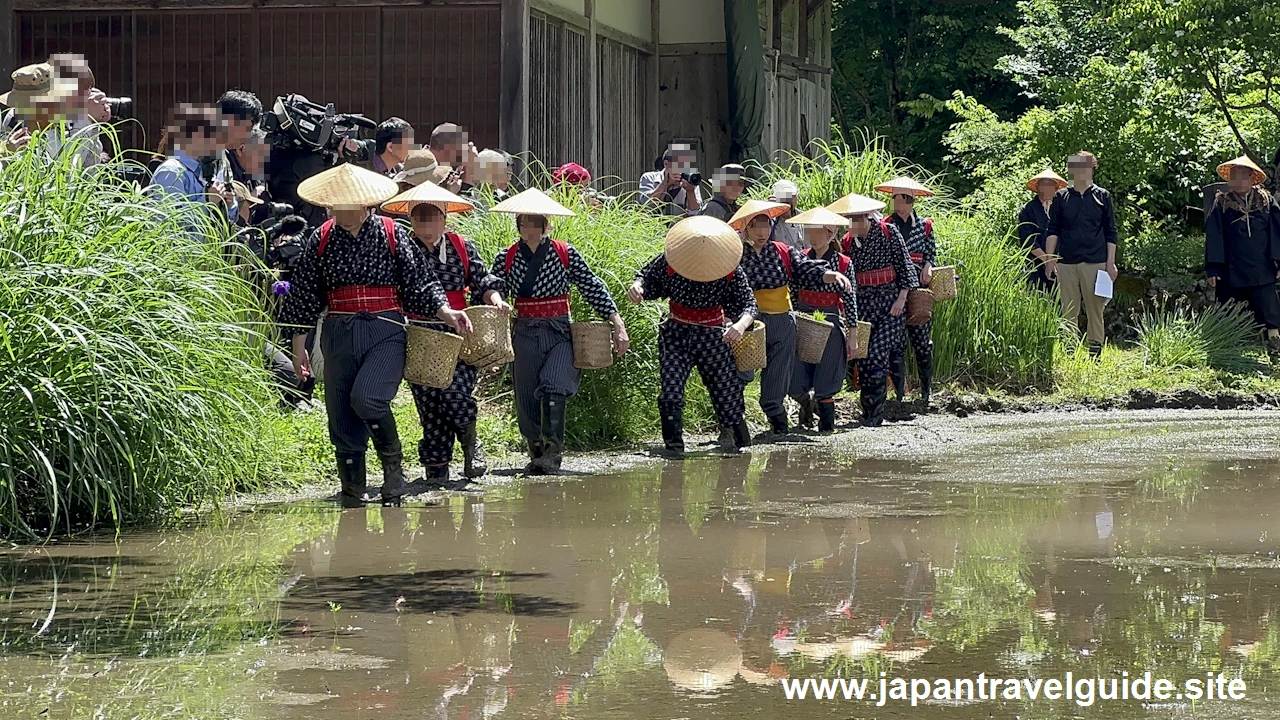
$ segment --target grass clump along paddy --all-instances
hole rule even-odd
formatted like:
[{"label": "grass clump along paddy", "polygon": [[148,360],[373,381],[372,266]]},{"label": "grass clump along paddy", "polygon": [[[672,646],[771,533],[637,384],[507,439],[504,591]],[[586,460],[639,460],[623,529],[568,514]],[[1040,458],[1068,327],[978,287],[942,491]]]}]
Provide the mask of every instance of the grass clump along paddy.
[{"label": "grass clump along paddy", "polygon": [[306,459],[290,441],[297,431],[274,408],[276,396],[262,359],[264,321],[249,283],[230,269],[213,225],[184,203],[149,197],[112,176],[112,164],[84,170],[70,161],[71,151],[52,162],[34,140],[26,152],[12,157],[0,173],[0,452],[0,536],[19,538],[78,531],[89,525],[119,525],[172,513],[178,508],[218,500],[234,490],[256,488],[269,479],[297,477]]}]

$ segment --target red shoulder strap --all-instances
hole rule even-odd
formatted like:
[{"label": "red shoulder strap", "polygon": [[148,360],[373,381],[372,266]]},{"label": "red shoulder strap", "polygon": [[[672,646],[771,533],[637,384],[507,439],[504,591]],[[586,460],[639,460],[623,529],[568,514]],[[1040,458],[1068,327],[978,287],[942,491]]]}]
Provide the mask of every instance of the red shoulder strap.
[{"label": "red shoulder strap", "polygon": [[567,270],[570,264],[568,244],[562,241],[556,240],[550,240],[553,248],[561,260],[563,267]]},{"label": "red shoulder strap", "polygon": [[790,247],[783,243],[776,241],[772,243],[775,248],[786,271],[788,278],[792,277],[792,270],[790,254]]},{"label": "red shoulder strap", "polygon": [[513,244],[507,249],[504,262],[505,272],[509,275],[517,252],[517,244]]},{"label": "red shoulder strap", "polygon": [[379,216],[388,240],[388,246],[391,253],[394,256],[396,252],[396,225],[393,218],[386,216]]},{"label": "red shoulder strap", "polygon": [[463,278],[465,283],[470,281],[470,257],[462,237],[455,233],[446,233],[446,237],[451,244],[455,252],[459,256],[464,272]]},{"label": "red shoulder strap", "polygon": [[851,264],[851,259],[849,256],[842,253],[838,253],[837,257],[839,273],[846,274]]},{"label": "red shoulder strap", "polygon": [[878,221],[881,227],[886,239],[892,238],[890,227],[890,222],[887,217],[883,217]]},{"label": "red shoulder strap", "polygon": [[332,217],[323,223],[320,227],[320,240],[317,252],[317,255],[323,255],[332,230],[336,222]]},{"label": "red shoulder strap", "polygon": [[932,235],[933,231],[933,222],[932,218],[927,218],[924,220],[924,224],[926,235]]},{"label": "red shoulder strap", "polygon": [[674,268],[668,264],[667,267],[667,276],[670,277],[674,275],[675,273]]}]

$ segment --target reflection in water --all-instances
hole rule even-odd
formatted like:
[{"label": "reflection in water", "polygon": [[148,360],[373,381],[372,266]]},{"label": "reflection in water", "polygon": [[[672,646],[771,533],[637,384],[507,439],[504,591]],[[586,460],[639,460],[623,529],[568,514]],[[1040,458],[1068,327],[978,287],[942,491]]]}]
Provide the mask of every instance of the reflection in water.
[{"label": "reflection in water", "polygon": [[[1179,681],[1212,670],[1248,680],[1250,699],[1242,703],[1200,702],[1194,712],[1212,717],[1280,717],[1269,701],[1280,651],[1280,630],[1270,624],[1280,573],[1271,509],[1280,498],[1280,462],[1261,458],[1210,460],[1192,448],[1149,464],[1094,457],[1091,467],[1111,466],[1109,481],[1042,485],[971,482],[974,469],[832,459],[809,449],[727,459],[696,458],[614,477],[494,488],[482,499],[451,496],[441,507],[338,510],[329,506],[274,508],[191,529],[0,554],[0,674],[0,717],[384,718],[605,717],[901,717],[935,711],[869,704],[785,701],[777,682],[787,678],[928,678],[1106,676],[1150,671]],[[1069,703],[1025,700],[951,705],[947,717],[1076,717],[1082,710]],[[1083,711],[1116,718],[1168,717],[1190,708],[1128,701]],[[1068,435],[1049,445],[1069,447],[1079,440]],[[972,462],[999,466],[998,456]]]}]

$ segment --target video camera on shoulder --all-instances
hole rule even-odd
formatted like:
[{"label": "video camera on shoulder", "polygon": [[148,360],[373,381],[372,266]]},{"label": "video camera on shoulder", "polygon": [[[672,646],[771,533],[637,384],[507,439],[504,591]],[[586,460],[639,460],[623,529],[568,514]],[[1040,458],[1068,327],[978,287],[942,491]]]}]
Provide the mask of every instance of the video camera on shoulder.
[{"label": "video camera on shoulder", "polygon": [[372,131],[376,129],[376,123],[360,114],[337,113],[333,103],[323,106],[309,102],[304,96],[292,94],[277,98],[271,111],[264,115],[262,125],[272,145],[282,149],[301,150],[324,155],[328,166],[337,163],[340,144],[344,138],[358,139],[361,129]]}]

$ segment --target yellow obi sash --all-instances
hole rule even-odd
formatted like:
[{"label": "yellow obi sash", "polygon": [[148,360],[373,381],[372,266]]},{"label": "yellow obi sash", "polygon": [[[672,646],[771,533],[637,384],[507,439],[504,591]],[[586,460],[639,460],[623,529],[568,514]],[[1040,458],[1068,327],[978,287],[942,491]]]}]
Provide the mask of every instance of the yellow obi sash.
[{"label": "yellow obi sash", "polygon": [[789,286],[785,285],[777,288],[757,290],[753,291],[759,309],[766,314],[784,314],[790,312],[792,308]]}]

